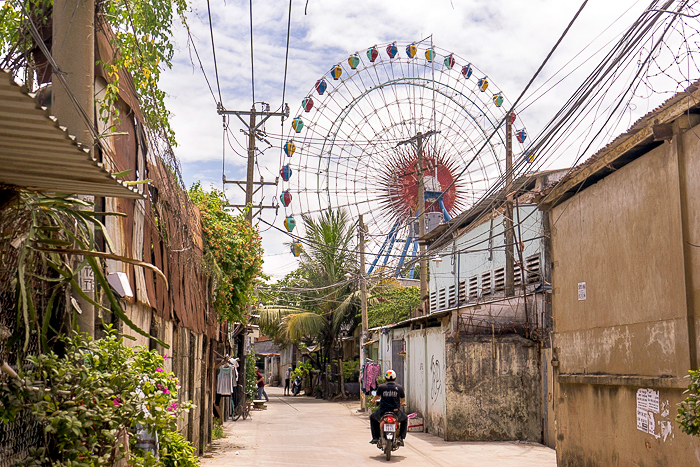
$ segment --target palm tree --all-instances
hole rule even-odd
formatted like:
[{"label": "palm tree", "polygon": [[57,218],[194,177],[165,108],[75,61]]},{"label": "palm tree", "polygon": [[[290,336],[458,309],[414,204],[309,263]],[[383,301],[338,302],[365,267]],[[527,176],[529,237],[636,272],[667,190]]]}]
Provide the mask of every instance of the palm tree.
[{"label": "palm tree", "polygon": [[322,212],[317,219],[307,215],[302,215],[305,231],[304,248],[298,270],[287,276],[277,288],[277,300],[261,309],[259,324],[263,332],[289,343],[302,343],[319,346],[318,359],[315,363],[323,376],[324,381],[328,383],[327,370],[329,363],[334,362],[342,328],[352,330],[356,324],[356,303],[353,284],[345,274],[356,274],[357,264],[354,246],[356,223],[351,221],[347,211],[330,209]]}]

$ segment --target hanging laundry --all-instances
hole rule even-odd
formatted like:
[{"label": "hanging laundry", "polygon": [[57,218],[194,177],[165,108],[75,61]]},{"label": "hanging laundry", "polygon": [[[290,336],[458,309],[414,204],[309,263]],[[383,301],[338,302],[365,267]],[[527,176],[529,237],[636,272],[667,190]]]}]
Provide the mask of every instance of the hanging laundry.
[{"label": "hanging laundry", "polygon": [[232,394],[233,388],[232,378],[233,376],[233,367],[228,364],[221,366],[217,378],[217,394],[222,395],[228,396]]}]

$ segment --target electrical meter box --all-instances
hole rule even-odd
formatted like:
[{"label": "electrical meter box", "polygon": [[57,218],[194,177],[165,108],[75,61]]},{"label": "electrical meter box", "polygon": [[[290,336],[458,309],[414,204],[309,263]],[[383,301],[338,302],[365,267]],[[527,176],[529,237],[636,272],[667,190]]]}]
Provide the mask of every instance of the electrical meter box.
[{"label": "electrical meter box", "polygon": [[[440,212],[431,212],[425,214],[424,220],[425,224],[425,233],[428,233],[444,222],[444,214]],[[419,238],[419,225],[418,218],[411,218],[409,223],[410,227],[410,238]]]}]

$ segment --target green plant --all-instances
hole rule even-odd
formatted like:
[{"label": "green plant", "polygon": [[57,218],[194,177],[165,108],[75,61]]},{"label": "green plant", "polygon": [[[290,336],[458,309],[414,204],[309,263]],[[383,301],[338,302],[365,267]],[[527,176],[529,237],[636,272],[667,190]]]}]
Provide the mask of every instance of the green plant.
[{"label": "green plant", "polygon": [[189,196],[200,211],[202,230],[205,243],[205,258],[209,266],[209,273],[215,277],[216,285],[214,305],[220,320],[227,320],[231,322],[247,322],[248,316],[247,305],[254,301],[253,288],[259,277],[264,277],[262,271],[262,252],[261,239],[256,228],[249,223],[243,214],[234,217],[227,209],[227,202],[223,192],[216,190],[204,191],[199,183],[195,183],[189,190]]},{"label": "green plant", "polygon": [[358,381],[359,375],[359,358],[358,360],[350,361],[343,362],[343,376],[346,381],[350,382],[354,382]]},{"label": "green plant", "polygon": [[[109,287],[99,259],[112,259],[152,269],[166,280],[162,272],[150,264],[114,254],[97,251],[95,231],[100,231],[107,246],[112,252],[116,250],[101,219],[105,216],[124,216],[120,213],[95,211],[93,204],[68,195],[51,196],[20,190],[15,205],[6,212],[6,216],[15,216],[22,225],[19,232],[13,232],[19,244],[16,279],[18,328],[24,331],[23,351],[26,350],[31,334],[36,333],[39,337],[43,351],[49,351],[49,334],[59,335],[58,329],[51,329],[52,319],[56,313],[62,313],[66,307],[60,302],[67,287],[87,301],[98,308],[116,315],[128,326],[143,336],[150,338],[167,348],[167,344],[153,337],[130,320]],[[78,282],[79,273],[84,269],[90,269],[110,305],[109,309],[85,293]],[[41,307],[37,305],[37,299],[44,299],[37,290],[39,284],[46,284],[48,298]]]},{"label": "green plant", "polygon": [[409,318],[411,311],[420,305],[420,290],[416,287],[402,287],[386,288],[381,289],[370,297],[368,311],[368,323],[370,328],[392,324]]},{"label": "green plant", "polygon": [[688,397],[678,404],[678,413],[676,420],[679,424],[682,432],[692,436],[700,436],[700,370],[690,370],[686,378],[690,378],[690,383],[684,393]]},{"label": "green plant", "polygon": [[212,432],[212,439],[214,440],[223,438],[226,436],[224,432],[222,424],[219,418],[214,418],[214,420]]},{"label": "green plant", "polygon": [[248,400],[252,400],[257,392],[257,380],[255,368],[255,358],[254,354],[250,353],[246,357],[246,396]]},{"label": "green plant", "polygon": [[[187,0],[100,0],[95,3],[97,18],[103,18],[113,33],[110,42],[113,52],[112,61],[99,63],[107,72],[109,79],[104,98],[99,102],[98,115],[106,124],[119,118],[115,105],[121,87],[127,87],[127,83],[120,82],[119,70],[126,70],[134,80],[133,91],[137,94],[141,111],[149,128],[161,129],[153,133],[172,145],[176,144],[173,130],[169,122],[170,114],[165,105],[165,93],[158,85],[161,71],[171,67],[174,50],[172,39],[173,22],[178,18],[187,29],[185,18]],[[51,20],[53,0],[7,0],[0,9],[0,52],[15,57],[14,63],[25,63],[32,52],[37,48],[30,36],[23,11],[27,11],[32,20],[40,27]],[[28,77],[27,82],[33,82],[33,77]]]},{"label": "green plant", "polygon": [[178,381],[171,372],[164,371],[164,358],[155,351],[139,347],[127,347],[113,329],[108,328],[106,338],[95,340],[84,334],[63,337],[64,351],[61,356],[51,351],[44,354],[28,357],[30,364],[20,375],[20,379],[9,379],[0,386],[0,421],[7,423],[13,421],[21,411],[29,411],[44,429],[39,447],[22,460],[22,465],[82,466],[110,466],[124,455],[121,446],[121,434],[130,433],[130,464],[134,466],[154,465],[155,459],[136,448],[138,426],[161,437],[175,431],[178,417],[192,407],[191,402],[178,403]]},{"label": "green plant", "polygon": [[[160,459],[164,467],[197,467],[199,464],[199,460],[195,455],[195,448],[177,431],[164,433],[160,440]],[[223,438],[223,429],[222,436]]]}]

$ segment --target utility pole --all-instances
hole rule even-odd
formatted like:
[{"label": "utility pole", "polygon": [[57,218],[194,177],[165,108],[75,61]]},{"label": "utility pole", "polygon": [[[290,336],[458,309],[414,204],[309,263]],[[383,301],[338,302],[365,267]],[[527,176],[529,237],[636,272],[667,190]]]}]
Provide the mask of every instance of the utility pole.
[{"label": "utility pole", "polygon": [[[269,208],[278,209],[275,205],[264,206],[261,202],[256,213],[253,212],[253,197],[264,185],[276,185],[276,182],[266,182],[261,178],[260,182],[253,181],[255,164],[255,145],[258,128],[272,116],[279,116],[283,118],[289,117],[289,107],[285,103],[284,112],[270,112],[267,103],[265,111],[257,112],[254,105],[249,112],[243,111],[227,111],[220,104],[218,110],[219,115],[236,115],[247,128],[248,144],[247,176],[245,182],[239,181],[227,181],[223,174],[223,184],[231,183],[243,188],[242,183],[245,183],[245,189],[246,197],[244,205],[228,205],[228,207],[235,207],[240,209],[249,208],[246,217],[247,221],[252,224],[254,217],[264,209]],[[243,403],[245,399],[247,364],[247,350],[246,346],[248,331],[247,327],[242,329],[239,336],[237,354],[239,358],[239,373],[237,391],[239,403]],[[262,119],[257,123],[257,115],[261,115]],[[249,117],[248,123],[243,119],[244,115]],[[255,185],[259,185],[257,189],[253,189]]]},{"label": "utility pole", "polygon": [[505,215],[505,252],[506,256],[505,273],[505,291],[506,297],[513,296],[515,291],[514,282],[514,242],[513,219],[513,196],[511,192],[513,183],[512,168],[513,163],[512,148],[512,121],[509,114],[506,119],[506,186],[505,190],[506,194]]},{"label": "utility pole", "polygon": [[[52,114],[57,117],[59,123],[69,129],[79,143],[91,151],[91,156],[95,158],[93,135],[89,126],[94,126],[94,68],[95,30],[94,26],[95,10],[95,0],[55,0],[53,13],[52,44],[51,53],[64,76],[68,89],[64,88],[59,78],[54,75],[52,79]],[[78,314],[76,319],[79,330],[94,337],[95,319],[95,306],[81,297],[77,297],[82,313]],[[78,278],[81,288],[91,299],[95,299],[94,277],[90,268],[86,267],[81,270]],[[86,113],[89,123],[84,120],[71,98],[71,90],[79,104]],[[94,202],[95,196],[81,196],[85,201]],[[59,70],[53,70],[54,74]]]},{"label": "utility pole", "polygon": [[[418,220],[419,224],[419,239],[425,235],[425,191],[424,176],[423,153],[423,134],[419,131],[416,138],[417,154],[418,186],[418,205],[417,207],[419,214]],[[426,308],[427,303],[429,307],[429,300],[427,300],[428,289],[427,284],[427,262],[425,256],[425,244],[419,241],[420,255],[420,299],[422,314],[425,315],[430,312]]]},{"label": "utility pole", "polygon": [[[364,346],[366,335],[368,328],[367,301],[367,289],[365,271],[365,240],[364,236],[365,232],[365,227],[362,213],[359,216],[359,233],[360,255],[360,288],[361,308],[362,330],[360,340],[360,368],[364,368],[365,357],[364,356]],[[361,390],[361,411],[366,411],[366,400],[364,392]]]},{"label": "utility pole", "polygon": [[[418,132],[415,137],[409,139],[398,143],[396,147],[406,144],[412,144],[416,147],[417,157],[418,189],[418,200],[417,200],[419,239],[425,235],[425,192],[424,177],[423,154],[423,140],[431,136],[441,132],[432,130],[425,133]],[[422,314],[427,314],[429,311],[426,306],[428,296],[427,275],[427,261],[425,257],[425,245],[419,242],[420,250],[419,264],[420,266],[420,296]]]},{"label": "utility pole", "polygon": [[[261,178],[259,182],[254,181],[255,155],[255,144],[258,130],[270,117],[279,116],[283,118],[289,117],[289,106],[285,103],[283,112],[270,112],[268,103],[265,109],[257,112],[254,105],[250,111],[229,111],[220,106],[217,112],[221,115],[236,115],[248,130],[244,132],[248,135],[248,147],[247,176],[245,181],[228,180],[223,175],[223,184],[235,184],[244,190],[246,195],[245,204],[231,204],[227,206],[242,209],[248,206],[247,220],[252,223],[253,218],[264,209],[278,209],[276,204],[263,205],[262,200],[258,206],[253,206],[253,197],[263,186],[270,185],[277,185],[277,180],[274,182],[266,182]],[[249,121],[244,120],[245,115],[249,117]],[[257,119],[258,115],[262,117],[258,123]],[[256,212],[252,212],[254,208],[258,208]]]}]

